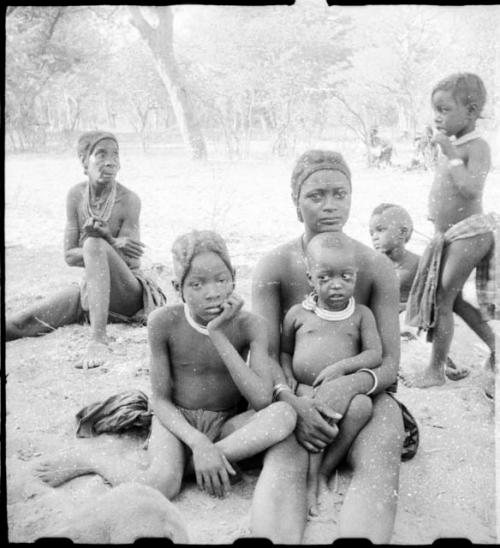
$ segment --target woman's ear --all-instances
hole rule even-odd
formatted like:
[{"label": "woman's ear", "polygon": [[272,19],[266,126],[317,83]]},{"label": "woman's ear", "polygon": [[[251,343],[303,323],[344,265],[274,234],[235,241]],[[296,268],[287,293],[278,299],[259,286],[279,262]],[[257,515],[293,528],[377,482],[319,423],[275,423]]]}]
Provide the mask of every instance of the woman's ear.
[{"label": "woman's ear", "polygon": [[297,204],[296,209],[297,217],[299,221],[299,222],[303,223],[303,217],[299,206]]}]

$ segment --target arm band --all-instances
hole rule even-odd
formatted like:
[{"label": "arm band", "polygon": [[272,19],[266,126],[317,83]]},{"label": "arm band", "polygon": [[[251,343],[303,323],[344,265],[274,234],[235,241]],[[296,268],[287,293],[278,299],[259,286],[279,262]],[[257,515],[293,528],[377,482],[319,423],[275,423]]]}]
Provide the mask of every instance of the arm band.
[{"label": "arm band", "polygon": [[371,369],[363,368],[358,371],[359,372],[366,372],[368,373],[372,376],[374,383],[371,389],[367,392],[366,393],[367,396],[371,395],[375,391],[378,386],[378,380],[376,374]]},{"label": "arm band", "polygon": [[273,388],[272,401],[278,401],[278,397],[281,392],[285,391],[292,392],[291,388],[288,385],[284,384],[276,384]]}]

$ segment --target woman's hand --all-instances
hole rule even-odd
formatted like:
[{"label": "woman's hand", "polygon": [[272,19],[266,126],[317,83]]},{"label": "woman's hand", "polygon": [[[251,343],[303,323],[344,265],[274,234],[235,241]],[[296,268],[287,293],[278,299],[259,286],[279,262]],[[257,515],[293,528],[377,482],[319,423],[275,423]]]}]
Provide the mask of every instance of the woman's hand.
[{"label": "woman's hand", "polygon": [[339,430],[336,424],[343,416],[338,413],[322,402],[318,400],[307,397],[301,397],[296,400],[294,407],[298,415],[295,433],[298,441],[302,445],[310,452],[320,452],[328,445],[332,443],[338,434]]},{"label": "woman's hand", "polygon": [[124,237],[111,238],[111,244],[113,248],[125,256],[134,259],[139,259],[143,254],[145,245],[142,243],[132,238],[124,236]]},{"label": "woman's hand", "polygon": [[197,484],[200,489],[208,492],[212,496],[223,497],[230,491],[229,474],[234,475],[236,472],[220,449],[213,444],[209,439],[205,436],[192,447],[193,457],[193,461],[196,477]]}]

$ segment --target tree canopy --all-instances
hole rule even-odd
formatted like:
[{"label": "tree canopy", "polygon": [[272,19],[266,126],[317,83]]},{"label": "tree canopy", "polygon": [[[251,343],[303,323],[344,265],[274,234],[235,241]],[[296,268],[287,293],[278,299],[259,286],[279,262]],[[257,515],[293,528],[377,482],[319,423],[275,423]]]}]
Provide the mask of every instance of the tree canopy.
[{"label": "tree canopy", "polygon": [[145,149],[154,142],[179,142],[192,147],[195,140],[221,143],[230,157],[245,155],[253,139],[267,142],[270,153],[287,154],[299,143],[307,143],[345,130],[366,144],[369,126],[380,125],[411,136],[430,121],[429,94],[433,83],[451,72],[468,71],[479,73],[488,89],[487,123],[494,125],[500,99],[495,84],[499,67],[498,40],[499,6],[444,6],[404,5],[328,6],[324,2],[308,0],[289,6],[254,7],[187,5],[142,8],[125,6],[17,6],[6,8],[6,57],[5,112],[7,146],[17,149],[43,149],[51,139],[73,141],[74,132],[101,127],[139,136]]}]

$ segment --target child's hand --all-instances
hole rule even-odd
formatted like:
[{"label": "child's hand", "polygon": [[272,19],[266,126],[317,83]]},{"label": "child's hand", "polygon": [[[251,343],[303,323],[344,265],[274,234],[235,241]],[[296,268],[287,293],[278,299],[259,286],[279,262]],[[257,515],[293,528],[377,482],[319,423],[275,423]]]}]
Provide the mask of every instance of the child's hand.
[{"label": "child's hand", "polygon": [[345,375],[345,371],[341,362],[337,362],[326,367],[321,371],[314,381],[312,386],[315,387],[319,386],[322,382],[332,380]]},{"label": "child's hand", "polygon": [[221,306],[222,310],[220,314],[215,318],[208,323],[207,326],[209,333],[222,328],[226,324],[233,320],[235,318],[242,308],[244,303],[243,299],[233,292]]},{"label": "child's hand", "polygon": [[438,144],[441,148],[443,154],[449,158],[457,157],[456,151],[454,146],[448,136],[443,133],[437,133],[432,137],[431,143]]},{"label": "child's hand", "polygon": [[212,496],[224,497],[230,490],[229,478],[228,474],[235,475],[235,471],[220,449],[213,444],[208,438],[204,437],[192,448],[193,454],[193,462],[195,470],[197,484],[200,489],[206,491]]}]

